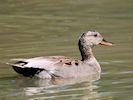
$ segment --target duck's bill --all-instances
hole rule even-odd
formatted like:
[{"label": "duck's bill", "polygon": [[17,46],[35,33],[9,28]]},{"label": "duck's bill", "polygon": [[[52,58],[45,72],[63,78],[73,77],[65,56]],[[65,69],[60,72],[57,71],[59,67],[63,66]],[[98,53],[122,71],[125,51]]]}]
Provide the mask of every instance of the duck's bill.
[{"label": "duck's bill", "polygon": [[98,44],[106,46],[112,46],[114,44],[111,42],[109,42],[104,39],[103,39],[101,43]]}]

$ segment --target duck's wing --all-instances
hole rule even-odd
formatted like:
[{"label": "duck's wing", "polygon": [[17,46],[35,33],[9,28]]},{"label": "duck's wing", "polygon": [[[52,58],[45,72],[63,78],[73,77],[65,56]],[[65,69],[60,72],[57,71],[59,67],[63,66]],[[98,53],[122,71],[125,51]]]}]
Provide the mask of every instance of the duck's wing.
[{"label": "duck's wing", "polygon": [[[59,66],[57,65],[62,66],[60,65],[68,67],[74,64],[74,65],[78,65],[82,62],[80,60],[76,60],[63,56],[48,56],[44,57],[38,57],[27,59],[10,59],[14,61],[15,61],[14,65],[18,65],[18,68],[20,64],[21,68],[23,65],[23,67],[36,68],[46,68],[43,66],[47,66],[51,67],[49,66],[54,65]],[[13,65],[12,63],[11,65]]]},{"label": "duck's wing", "polygon": [[[44,76],[47,76],[54,75],[55,72],[61,68],[59,67],[68,67],[72,66],[73,60],[69,58],[62,56],[49,56],[45,57],[39,57],[27,59],[13,59],[15,62],[16,60],[16,62],[12,64],[11,63],[7,63],[13,67],[15,71],[19,73],[24,75],[25,76],[33,76],[37,73],[42,72],[42,71],[46,73],[45,74],[43,73]],[[77,64],[76,61],[75,64]]]},{"label": "duck's wing", "polygon": [[7,64],[18,66],[16,67],[29,68],[34,68],[47,69],[51,67],[55,64],[60,62],[61,61],[63,60],[61,59],[70,59],[63,56],[47,56],[45,57],[38,57],[27,59],[10,59],[16,62],[13,64],[9,63]]}]

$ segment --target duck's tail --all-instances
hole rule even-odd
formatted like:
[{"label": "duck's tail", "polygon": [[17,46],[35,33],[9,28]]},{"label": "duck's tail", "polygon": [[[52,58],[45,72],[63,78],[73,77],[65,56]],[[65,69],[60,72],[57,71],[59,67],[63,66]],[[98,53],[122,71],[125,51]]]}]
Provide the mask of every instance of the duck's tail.
[{"label": "duck's tail", "polygon": [[14,70],[18,73],[28,77],[31,77],[40,72],[44,70],[45,69],[35,68],[23,66],[25,65],[29,62],[24,61],[26,60],[20,59],[16,59],[14,60],[13,58],[13,60],[18,62],[14,63],[5,63],[13,67]]}]

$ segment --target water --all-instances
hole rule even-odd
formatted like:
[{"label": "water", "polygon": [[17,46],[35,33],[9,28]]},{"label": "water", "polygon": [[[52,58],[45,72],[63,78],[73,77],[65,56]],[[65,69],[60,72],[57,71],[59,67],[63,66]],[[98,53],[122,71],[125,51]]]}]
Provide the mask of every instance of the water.
[{"label": "water", "polygon": [[[129,0],[110,0],[112,1],[106,0],[65,0],[67,1],[59,0],[34,0],[30,1],[24,0],[1,0],[0,3],[0,54],[0,100],[43,100],[47,99],[54,100],[113,100],[133,100],[132,92],[133,93],[133,60],[133,44],[133,27],[133,15],[132,11],[133,7],[132,5],[133,1]],[[91,82],[87,79],[76,80],[72,79],[60,81],[61,80],[56,80],[52,81],[48,80],[42,80],[31,78],[26,78],[15,73],[11,67],[5,64],[7,62],[12,58],[26,58],[39,56],[46,55],[44,56],[53,55],[62,55],[71,57],[76,58],[80,58],[78,49],[77,44],[78,37],[80,33],[88,30],[89,29],[95,29],[101,33],[106,39],[111,41],[116,44],[112,47],[104,47],[98,46],[93,49],[94,53],[96,57],[100,63],[102,68],[102,72],[101,79],[94,82]]]}]

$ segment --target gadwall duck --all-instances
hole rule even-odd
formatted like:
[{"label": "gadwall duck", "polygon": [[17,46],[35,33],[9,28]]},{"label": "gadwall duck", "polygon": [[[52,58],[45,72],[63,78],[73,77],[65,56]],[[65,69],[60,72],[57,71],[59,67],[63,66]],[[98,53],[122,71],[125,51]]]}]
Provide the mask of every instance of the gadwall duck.
[{"label": "gadwall duck", "polygon": [[91,31],[83,32],[79,38],[78,44],[81,55],[81,60],[75,60],[67,57],[61,56],[54,56],[38,57],[27,59],[13,59],[17,62],[13,64],[10,64],[16,72],[25,76],[31,77],[35,76],[41,78],[54,78],[58,77],[63,78],[69,78],[76,77],[76,78],[85,76],[89,76],[95,74],[100,74],[101,72],[101,68],[99,64],[94,56],[92,52],[92,48],[96,45],[100,44],[101,45],[111,46],[112,44],[111,42],[107,42],[101,35],[99,32],[90,30]]}]

